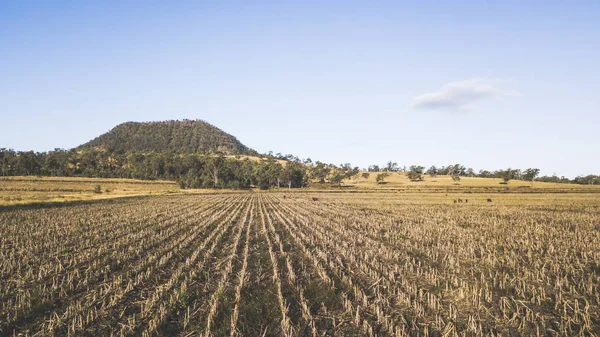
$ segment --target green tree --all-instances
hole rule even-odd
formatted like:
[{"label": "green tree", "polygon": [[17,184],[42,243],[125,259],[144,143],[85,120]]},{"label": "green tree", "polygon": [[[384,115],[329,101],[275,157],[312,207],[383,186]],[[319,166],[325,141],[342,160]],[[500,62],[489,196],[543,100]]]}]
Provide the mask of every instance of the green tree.
[{"label": "green tree", "polygon": [[539,175],[540,171],[540,169],[534,168],[527,168],[522,176],[523,179],[528,181],[532,181]]},{"label": "green tree", "polygon": [[497,176],[504,180],[500,183],[504,184],[508,184],[509,181],[514,179],[518,179],[520,175],[520,170],[517,170],[509,168],[505,170],[500,170],[497,172]]},{"label": "green tree", "polygon": [[388,161],[386,165],[386,166],[385,170],[389,172],[398,172],[399,170],[398,164],[396,162]]},{"label": "green tree", "polygon": [[285,184],[287,184],[288,188],[299,188],[304,186],[306,171],[305,167],[301,164],[296,162],[288,162],[285,167],[282,171],[282,177]]},{"label": "green tree", "polygon": [[376,180],[378,184],[380,184],[384,183],[385,178],[389,176],[389,173],[385,172],[381,173],[380,173],[376,176]]},{"label": "green tree", "polygon": [[206,168],[211,177],[213,181],[214,187],[218,187],[219,185],[219,174],[224,165],[225,159],[222,155],[217,155],[219,156],[208,156],[208,158]]},{"label": "green tree", "polygon": [[423,172],[425,168],[422,166],[411,165],[413,166],[410,166],[409,170],[407,174],[408,178],[412,181],[422,181],[423,179]]},{"label": "green tree", "polygon": [[436,178],[438,173],[438,170],[436,166],[432,165],[426,172],[431,178]]},{"label": "green tree", "polygon": [[334,184],[341,185],[341,184],[346,176],[345,172],[342,168],[334,167],[330,169],[330,173],[328,177],[328,182],[332,184]]},{"label": "green tree", "polygon": [[361,178],[368,179],[369,179],[370,175],[371,174],[367,172],[363,172],[361,176],[363,177]]},{"label": "green tree", "polygon": [[324,183],[326,178],[327,178],[331,170],[330,166],[321,162],[317,161],[313,167],[312,167],[310,172],[312,178],[317,180],[320,183]]}]

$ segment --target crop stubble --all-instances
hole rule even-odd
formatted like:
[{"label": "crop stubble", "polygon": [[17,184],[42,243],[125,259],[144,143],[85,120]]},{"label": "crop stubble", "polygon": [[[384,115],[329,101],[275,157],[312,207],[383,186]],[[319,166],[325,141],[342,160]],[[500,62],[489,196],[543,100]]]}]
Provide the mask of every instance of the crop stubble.
[{"label": "crop stubble", "polygon": [[390,336],[413,335],[598,335],[600,328],[600,204],[593,198],[565,205],[560,198],[528,205],[488,203],[453,204],[397,195],[323,194],[231,193],[227,194],[160,196],[71,206],[30,209],[8,209],[0,212],[0,335],[160,335],[245,336],[268,335],[286,336],[355,335]]}]

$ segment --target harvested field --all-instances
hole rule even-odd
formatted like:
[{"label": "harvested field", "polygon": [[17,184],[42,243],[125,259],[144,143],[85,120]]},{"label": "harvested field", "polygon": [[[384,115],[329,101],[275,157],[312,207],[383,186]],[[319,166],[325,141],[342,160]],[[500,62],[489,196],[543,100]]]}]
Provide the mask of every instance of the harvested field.
[{"label": "harvested field", "polygon": [[[500,194],[297,193],[246,193],[158,196],[96,201],[88,204],[35,207],[6,207],[0,210],[0,335],[158,336],[163,335],[200,336],[375,336],[600,335],[600,197],[596,194]],[[453,203],[457,198],[468,199],[468,203]]]}]

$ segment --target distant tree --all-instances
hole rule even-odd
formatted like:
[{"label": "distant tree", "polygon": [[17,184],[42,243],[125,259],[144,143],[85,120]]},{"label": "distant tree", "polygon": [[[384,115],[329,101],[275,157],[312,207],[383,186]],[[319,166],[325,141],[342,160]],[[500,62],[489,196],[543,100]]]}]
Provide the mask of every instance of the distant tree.
[{"label": "distant tree", "polygon": [[358,167],[352,167],[350,163],[346,163],[340,166],[343,171],[344,175],[344,179],[349,179],[358,174],[360,170],[359,169]]},{"label": "distant tree", "polygon": [[379,166],[377,165],[372,165],[368,167],[368,171],[371,172],[380,172],[381,170]]},{"label": "distant tree", "polygon": [[304,178],[306,174],[306,169],[302,164],[295,162],[289,162],[282,171],[282,175],[284,182],[288,188],[299,188],[304,186]]},{"label": "distant tree", "polygon": [[452,180],[457,183],[459,183],[461,181],[461,177],[458,175],[452,175]]},{"label": "distant tree", "polygon": [[436,166],[432,165],[426,172],[426,174],[430,175],[431,178],[436,178],[438,173],[438,168],[437,170]]},{"label": "distant tree", "polygon": [[413,166],[410,166],[409,170],[407,174],[408,178],[412,181],[422,181],[423,179],[423,172],[425,168],[422,166],[411,165]]},{"label": "distant tree", "polygon": [[381,173],[380,173],[376,176],[376,180],[378,184],[384,183],[384,179],[389,176],[389,173],[385,172]]},{"label": "distant tree", "polygon": [[454,164],[451,168],[452,173],[451,173],[452,175],[465,176],[466,174],[466,169],[463,165],[459,164]]},{"label": "distant tree", "polygon": [[310,172],[312,178],[317,180],[321,183],[324,183],[331,170],[330,166],[319,161],[317,161],[313,167],[312,167]]},{"label": "distant tree", "polygon": [[388,161],[386,165],[386,166],[385,170],[389,172],[398,172],[399,170],[398,164],[396,162]]},{"label": "distant tree", "polygon": [[532,181],[539,175],[540,171],[539,169],[535,168],[527,168],[522,176],[523,179],[528,181]]},{"label": "distant tree", "polygon": [[369,179],[370,175],[371,174],[367,172],[363,172],[361,176],[363,177],[361,178],[368,179]]},{"label": "distant tree", "polygon": [[511,180],[517,179],[520,175],[520,170],[517,170],[509,168],[505,170],[501,170],[497,171],[496,175],[500,178],[502,179],[502,184],[507,184]]},{"label": "distant tree", "polygon": [[492,177],[492,173],[490,171],[486,170],[480,170],[478,174],[479,177],[484,178],[488,178]]},{"label": "distant tree", "polygon": [[600,185],[600,176],[596,175],[589,175],[585,176],[577,176],[574,180],[573,178],[573,182],[578,184],[593,185]]},{"label": "distant tree", "polygon": [[214,187],[218,187],[219,185],[219,175],[220,171],[224,164],[225,160],[223,156],[209,156],[207,166],[206,166],[213,180]]},{"label": "distant tree", "polygon": [[330,173],[328,177],[328,182],[332,184],[342,185],[341,184],[342,182],[346,176],[344,171],[342,168],[334,167],[330,170]]},{"label": "distant tree", "polygon": [[257,186],[261,189],[268,189],[272,187],[277,186],[282,181],[282,177],[281,173],[283,169],[282,165],[278,162],[272,157],[266,160],[262,160],[259,164],[255,166],[255,178]]}]

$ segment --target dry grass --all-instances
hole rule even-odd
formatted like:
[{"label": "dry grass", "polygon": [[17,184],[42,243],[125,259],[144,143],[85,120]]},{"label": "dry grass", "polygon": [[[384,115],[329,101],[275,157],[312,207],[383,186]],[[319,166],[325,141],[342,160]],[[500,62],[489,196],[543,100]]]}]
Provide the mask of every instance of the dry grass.
[{"label": "dry grass", "polygon": [[[179,189],[175,183],[170,181],[148,181],[129,179],[112,179],[68,177],[0,177],[0,205],[7,205],[54,202],[62,202],[103,199],[129,196],[156,195],[179,192]],[[97,185],[101,186],[102,193],[93,193]]]},{"label": "dry grass", "polygon": [[344,185],[362,189],[375,189],[379,190],[392,189],[411,189],[413,190],[421,188],[434,190],[439,189],[473,189],[477,190],[490,189],[501,191],[502,190],[517,190],[521,191],[534,190],[545,190],[549,192],[553,190],[560,191],[579,191],[600,192],[600,186],[596,186],[572,184],[562,184],[532,181],[512,180],[507,184],[501,184],[502,179],[496,178],[462,177],[459,183],[452,180],[452,176],[438,176],[434,178],[427,175],[423,175],[424,180],[415,182],[408,179],[405,173],[397,172],[391,173],[385,180],[385,184],[378,184],[376,181],[377,172],[371,172],[368,179],[362,178],[360,174],[348,180],[344,180]]},{"label": "dry grass", "polygon": [[[267,158],[262,158],[257,156],[239,155],[228,155],[225,157],[229,158],[233,158],[235,159],[242,160],[247,159],[254,162],[259,162],[266,159]],[[286,166],[288,162],[287,160],[275,159],[278,163],[285,167]]]}]

